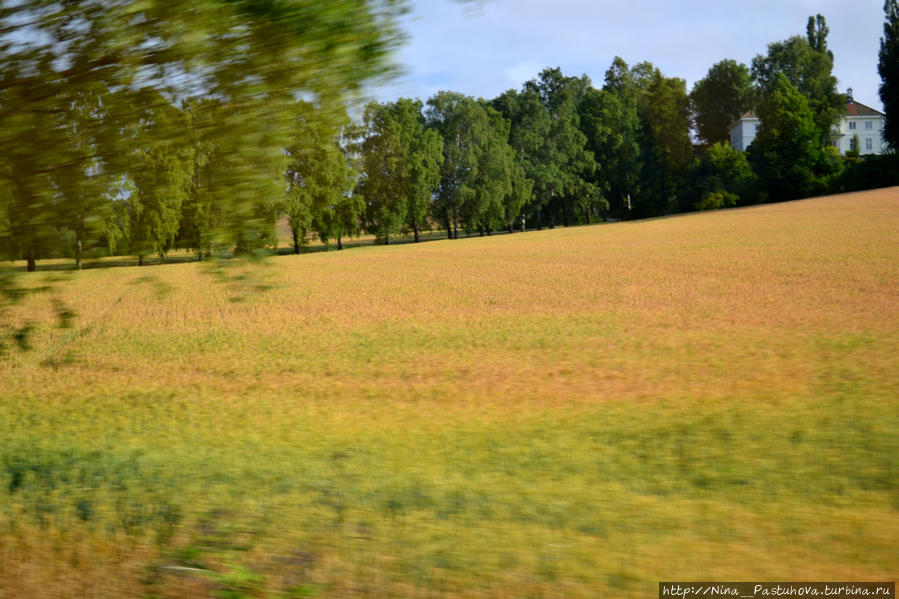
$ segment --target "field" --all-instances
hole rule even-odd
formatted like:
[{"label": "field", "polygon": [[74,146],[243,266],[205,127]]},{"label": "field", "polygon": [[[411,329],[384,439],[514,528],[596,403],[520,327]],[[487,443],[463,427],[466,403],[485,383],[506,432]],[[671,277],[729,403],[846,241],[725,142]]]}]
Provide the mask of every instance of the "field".
[{"label": "field", "polygon": [[36,285],[56,276],[56,295],[79,313],[73,329],[53,328],[51,295],[41,295],[15,310],[15,318],[42,316],[30,352],[7,354],[0,367],[0,598],[189,597],[653,597],[659,580],[897,580],[899,559],[899,188],[871,192],[655,220],[272,258],[260,265],[235,263],[215,267],[193,263],[29,275],[21,280]]}]

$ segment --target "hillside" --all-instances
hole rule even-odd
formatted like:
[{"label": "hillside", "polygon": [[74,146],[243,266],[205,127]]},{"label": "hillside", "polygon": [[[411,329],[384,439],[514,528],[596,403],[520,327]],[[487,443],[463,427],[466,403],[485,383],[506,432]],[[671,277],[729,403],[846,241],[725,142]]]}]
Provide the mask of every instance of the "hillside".
[{"label": "hillside", "polygon": [[[12,597],[222,596],[243,597],[539,597],[656,596],[658,580],[882,580],[895,578],[899,547],[899,401],[899,187],[868,192],[654,220],[273,258],[260,265],[207,266],[194,263],[72,272],[58,287],[59,298],[79,313],[73,330],[38,326],[32,352],[7,355],[0,366],[0,588]],[[52,315],[51,298],[42,296],[17,310],[21,319]],[[41,284],[40,272],[22,280]]]}]

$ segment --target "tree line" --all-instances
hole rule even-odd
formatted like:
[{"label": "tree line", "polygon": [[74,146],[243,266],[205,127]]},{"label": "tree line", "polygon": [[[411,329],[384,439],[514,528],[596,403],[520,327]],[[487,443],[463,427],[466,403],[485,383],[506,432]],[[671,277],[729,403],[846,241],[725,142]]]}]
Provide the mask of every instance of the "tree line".
[{"label": "tree line", "polygon": [[[599,88],[587,76],[573,77],[549,67],[521,86],[489,100],[443,90],[424,101],[406,98],[367,105],[360,123],[350,120],[343,101],[366,80],[384,73],[383,58],[394,42],[395,3],[348,0],[329,10],[315,4],[205,1],[180,16],[164,3],[145,3],[149,10],[128,12],[128,1],[106,12],[101,2],[24,4],[2,10],[0,93],[0,247],[8,259],[24,259],[30,271],[39,259],[71,255],[79,269],[86,254],[164,255],[176,248],[194,251],[200,259],[222,252],[249,252],[274,245],[274,221],[286,216],[297,254],[312,235],[341,249],[345,238],[368,231],[384,244],[399,235],[439,228],[449,237],[645,217],[797,198],[896,182],[895,157],[840,157],[829,139],[847,98],[837,91],[825,17],[810,16],[805,33],[771,45],[748,65],[721,60],[688,93],[684,79],[666,76],[648,61],[630,65],[616,56]],[[898,0],[887,0],[880,58],[881,94],[887,113],[886,140],[897,149],[899,34]],[[754,110],[761,122],[756,139],[745,154],[729,146],[729,125],[748,110]],[[32,45],[2,33],[27,26],[42,33]],[[324,41],[310,57],[307,45],[290,37],[312,32]],[[187,35],[191,27],[201,27],[207,37]]]}]

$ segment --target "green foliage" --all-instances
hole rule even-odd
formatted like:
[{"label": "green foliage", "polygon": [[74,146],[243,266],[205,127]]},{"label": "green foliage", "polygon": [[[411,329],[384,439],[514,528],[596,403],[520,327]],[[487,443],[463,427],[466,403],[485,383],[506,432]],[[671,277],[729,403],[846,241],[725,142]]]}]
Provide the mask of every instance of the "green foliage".
[{"label": "green foliage", "polygon": [[507,149],[508,125],[499,113],[470,97],[452,92],[440,92],[429,99],[426,114],[427,126],[440,136],[443,155],[439,184],[433,210],[435,217],[446,227],[448,238],[457,238],[460,227],[468,232],[503,221],[503,199],[511,193],[512,155]]},{"label": "green foliage", "polygon": [[165,255],[173,246],[181,223],[182,207],[189,193],[194,163],[193,151],[187,138],[183,137],[188,125],[187,116],[180,110],[168,102],[156,92],[148,91],[140,95],[138,106],[142,108],[134,138],[135,150],[129,160],[129,176],[135,187],[127,200],[129,222],[128,227],[131,250],[140,256],[150,253]]},{"label": "green foliage", "polygon": [[361,147],[361,174],[356,190],[364,198],[369,230],[388,243],[391,236],[399,233],[407,224],[414,232],[416,241],[427,216],[431,197],[437,185],[442,160],[440,139],[436,133],[426,128],[420,100],[401,99],[392,103],[370,104],[365,111],[364,138]]},{"label": "green foliage", "polygon": [[724,191],[710,192],[704,192],[699,202],[695,203],[695,209],[700,211],[717,209],[736,206],[739,198],[736,194]]},{"label": "green foliage", "polygon": [[899,147],[899,0],[885,0],[884,7],[885,17],[884,34],[880,41],[880,47],[878,69],[881,78],[880,95],[886,115],[886,121],[883,132],[884,139],[895,152]]},{"label": "green foliage", "polygon": [[596,168],[594,157],[587,148],[587,138],[580,129],[579,101],[591,84],[585,76],[580,79],[563,75],[560,69],[547,68],[540,73],[539,78],[525,83],[523,93],[535,94],[541,102],[548,125],[547,135],[532,159],[533,170],[528,175],[534,182],[535,207],[538,211],[538,226],[540,212],[548,214],[550,226],[554,226],[560,215],[566,227],[576,218],[578,197],[599,195],[599,190],[592,184],[592,176]]},{"label": "green foliage", "polygon": [[706,154],[692,166],[691,178],[697,188],[693,191],[694,197],[699,196],[692,207],[698,210],[707,210],[754,203],[757,179],[749,163],[746,153],[731,148],[728,143],[720,142],[709,147]]},{"label": "green foliage", "polygon": [[407,210],[406,225],[413,231],[415,243],[419,241],[420,232],[425,226],[431,211],[432,200],[440,182],[440,169],[444,160],[442,140],[437,132],[425,126],[425,122],[422,112],[421,101],[401,100],[404,113],[403,126],[404,145],[408,148],[407,165],[404,186],[399,189],[406,197],[408,206]]},{"label": "green foliage", "polygon": [[759,86],[762,95],[767,96],[773,92],[779,75],[783,75],[808,101],[817,131],[816,144],[819,148],[829,145],[832,126],[838,121],[845,98],[836,91],[837,78],[832,75],[833,55],[827,48],[826,38],[829,31],[823,16],[809,17],[806,37],[795,36],[784,41],[769,44],[767,56],[757,55],[752,61],[752,74]]},{"label": "green foliage", "polygon": [[[341,106],[337,117],[324,115],[324,109],[316,107],[302,100],[298,105],[293,143],[287,149],[289,160],[286,174],[288,186],[284,205],[293,235],[295,254],[299,251],[308,229],[314,230],[326,246],[330,239],[349,233],[345,220],[341,217],[347,212],[343,204],[353,202],[350,193],[355,185],[354,174],[348,165],[345,152],[341,145],[341,127],[347,126],[348,120]],[[330,111],[339,110],[331,106]]]},{"label": "green foliage", "polygon": [[[4,157],[0,172],[0,212],[3,216],[2,245],[7,257],[26,258],[30,270],[38,258],[61,253],[59,229],[69,229],[77,261],[85,247],[104,238],[114,248],[127,235],[136,252],[166,252],[173,244],[182,208],[187,220],[180,242],[203,253],[219,245],[246,251],[268,243],[283,170],[281,149],[287,146],[295,95],[305,94],[328,102],[359,90],[363,82],[390,72],[386,57],[399,38],[394,22],[404,7],[394,0],[341,0],[325,3],[285,0],[269,2],[127,0],[110,4],[99,0],[71,3],[36,0],[4,6],[0,14],[0,143]],[[115,206],[121,195],[120,174],[136,178],[128,219]],[[193,168],[184,135],[189,121],[196,124]],[[192,118],[177,116],[172,97],[187,100]],[[186,180],[193,179],[189,198]]]},{"label": "green foliage", "polygon": [[753,107],[755,100],[755,93],[752,86],[752,80],[748,66],[729,59],[718,62],[710,68],[706,76],[695,83],[689,98],[693,121],[698,138],[709,144],[729,141],[729,126],[738,118]]},{"label": "green foliage", "polygon": [[843,170],[833,183],[833,192],[848,192],[899,185],[899,155],[892,153],[881,155],[867,155],[857,158],[847,158],[843,159],[845,163]]},{"label": "green foliage", "polygon": [[750,161],[771,201],[780,201],[811,196],[826,190],[826,176],[831,174],[824,169],[827,163],[818,143],[819,131],[807,99],[783,74],[778,73],[758,110],[761,126],[758,134],[749,149]]}]

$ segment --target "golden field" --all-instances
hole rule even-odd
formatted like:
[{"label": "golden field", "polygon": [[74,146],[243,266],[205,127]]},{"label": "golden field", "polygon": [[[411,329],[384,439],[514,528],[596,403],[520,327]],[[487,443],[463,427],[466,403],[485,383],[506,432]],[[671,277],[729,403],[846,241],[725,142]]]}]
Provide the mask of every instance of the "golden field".
[{"label": "golden field", "polygon": [[[39,321],[31,351],[7,354],[0,366],[0,597],[651,597],[660,580],[896,580],[899,563],[899,188],[645,221],[272,258],[262,263],[185,264],[28,275],[19,280],[36,286],[54,277],[55,295],[38,295],[13,311],[13,319]],[[53,296],[78,312],[74,329],[53,328]]]}]

